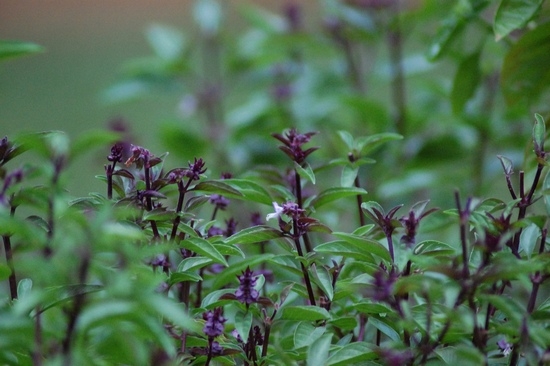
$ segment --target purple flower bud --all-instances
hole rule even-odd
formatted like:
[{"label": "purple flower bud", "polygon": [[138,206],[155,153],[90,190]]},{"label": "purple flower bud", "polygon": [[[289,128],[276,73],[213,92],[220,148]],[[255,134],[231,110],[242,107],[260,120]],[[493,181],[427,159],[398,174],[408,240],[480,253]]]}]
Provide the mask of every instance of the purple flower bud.
[{"label": "purple flower bud", "polygon": [[214,355],[221,355],[223,351],[223,348],[218,342],[214,341],[211,344],[211,354]]},{"label": "purple flower bud", "polygon": [[512,344],[508,343],[504,337],[497,342],[497,345],[502,352],[504,356],[508,356],[512,350]]},{"label": "purple flower bud", "polygon": [[237,330],[238,329],[234,329],[231,333],[232,336],[235,337],[238,343],[244,343],[242,338]]},{"label": "purple flower bud", "polygon": [[203,314],[203,318],[206,322],[204,326],[203,331],[209,338],[214,338],[223,334],[224,330],[224,326],[223,324],[226,320],[222,315],[222,308],[218,307],[213,311],[210,310],[204,313]]},{"label": "purple flower bud", "polygon": [[264,223],[259,212],[253,212],[251,216],[251,226],[257,226],[264,225]]},{"label": "purple flower bud", "polygon": [[226,225],[226,229],[224,233],[225,236],[228,237],[232,236],[236,232],[236,228],[238,223],[235,219],[231,218],[230,219],[225,221]]},{"label": "purple flower bud", "polygon": [[230,200],[218,194],[212,194],[209,199],[209,202],[217,207],[218,209],[223,210],[227,207],[230,202]]},{"label": "purple flower bud", "polygon": [[310,132],[303,134],[298,133],[296,129],[293,128],[283,134],[272,134],[273,138],[274,137],[285,145],[278,147],[293,160],[298,163],[302,163],[309,154],[318,149],[317,147],[310,148],[304,151],[301,147],[310,140],[313,135],[317,134],[317,132]]},{"label": "purple flower bud", "polygon": [[198,158],[195,158],[193,163],[189,163],[189,169],[187,172],[187,177],[193,180],[198,180],[200,179],[200,175],[204,173],[208,169],[204,168],[205,163],[202,158],[196,159]]},{"label": "purple flower bud", "polygon": [[282,213],[294,219],[298,219],[299,218],[304,214],[305,210],[300,208],[298,204],[293,202],[287,202],[282,205]]},{"label": "purple flower bud", "polygon": [[253,276],[253,273],[248,266],[247,269],[243,272],[241,276],[237,276],[240,282],[239,287],[235,293],[236,298],[241,302],[246,304],[247,306],[252,303],[257,302],[259,297],[259,293],[254,287],[257,281],[257,277]]},{"label": "purple flower bud", "polygon": [[224,230],[221,228],[217,226],[211,226],[208,230],[208,234],[207,232],[208,237],[211,237],[219,235],[219,236],[223,236],[224,234]]},{"label": "purple flower bud", "polygon": [[117,143],[111,147],[111,153],[107,156],[108,161],[115,162],[121,162],[122,160],[122,155],[124,146],[121,144]]}]

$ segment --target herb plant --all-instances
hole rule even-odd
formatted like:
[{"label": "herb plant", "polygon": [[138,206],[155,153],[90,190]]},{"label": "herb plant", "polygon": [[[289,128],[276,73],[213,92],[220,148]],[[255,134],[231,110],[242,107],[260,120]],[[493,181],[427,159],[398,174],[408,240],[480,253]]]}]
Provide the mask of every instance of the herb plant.
[{"label": "herb plant", "polygon": [[[367,84],[354,54],[365,32],[352,20],[374,18],[388,37],[393,73],[392,123],[382,131],[347,121],[339,131],[315,117],[300,114],[290,101],[301,78],[295,67],[323,75],[296,46],[324,40],[299,37],[303,29],[298,6],[285,7],[285,29],[280,33],[266,25],[264,37],[282,46],[285,67],[277,68],[272,98],[247,117],[232,110],[228,124],[223,124],[222,94],[213,64],[203,65],[204,82],[198,92],[205,130],[182,133],[180,127],[160,131],[169,147],[180,144],[174,158],[133,143],[123,132],[95,131],[72,140],[60,131],[25,133],[0,139],[0,233],[2,241],[0,316],[0,363],[8,365],[426,365],[542,365],[550,363],[550,261],[547,230],[550,211],[546,121],[535,112],[524,165],[517,172],[508,149],[494,159],[502,166],[499,186],[509,197],[505,199],[489,194],[480,177],[491,138],[507,140],[506,133],[480,121],[485,107],[497,103],[490,95],[476,100],[476,89],[495,90],[495,70],[480,78],[470,72],[481,60],[481,47],[461,60],[451,95],[452,113],[459,115],[461,127],[476,134],[477,164],[459,179],[454,192],[437,186],[464,156],[446,146],[449,135],[434,144],[427,136],[429,125],[416,124],[406,110],[401,62],[402,14],[395,1],[353,1],[337,5],[336,17],[327,19],[325,27],[346,67],[346,73],[333,73],[341,99],[332,112],[342,112],[351,106],[363,114]],[[489,1],[458,1],[439,30],[429,54],[434,61],[449,55],[463,28],[479,26]],[[146,84],[162,75],[162,82],[172,84],[188,71],[177,36],[158,27],[150,37],[176,43],[158,42],[153,69],[141,68],[133,75]],[[95,172],[103,190],[75,198],[67,191],[68,167],[79,166],[81,156],[94,150],[102,155],[105,169]],[[498,6],[493,31],[500,40],[535,19],[542,0],[533,5],[503,0]],[[527,44],[536,44],[548,25],[540,24],[511,46],[502,71],[505,97],[513,98],[525,85],[517,73],[527,67],[513,56]],[[214,1],[198,1],[197,17],[201,19],[201,39],[211,57],[218,52],[219,25]],[[0,59],[40,50],[32,44],[5,42],[0,43]],[[263,148],[245,146],[246,168],[232,169],[230,150],[257,139]],[[246,59],[253,67],[235,70],[234,76],[257,72],[273,54],[267,49]],[[421,190],[412,185],[417,164],[435,170],[434,181]],[[522,102],[523,123],[528,107],[537,106],[545,88],[539,84]],[[396,203],[385,179],[392,180],[407,194],[416,193],[419,198]],[[430,164],[421,161],[431,151],[435,161],[443,150],[457,155]],[[437,208],[424,196],[433,190],[446,206]],[[264,19],[257,11],[251,10],[248,17]],[[417,150],[397,145],[422,144]],[[89,179],[84,168],[78,179]],[[347,82],[353,92],[341,90]]]}]

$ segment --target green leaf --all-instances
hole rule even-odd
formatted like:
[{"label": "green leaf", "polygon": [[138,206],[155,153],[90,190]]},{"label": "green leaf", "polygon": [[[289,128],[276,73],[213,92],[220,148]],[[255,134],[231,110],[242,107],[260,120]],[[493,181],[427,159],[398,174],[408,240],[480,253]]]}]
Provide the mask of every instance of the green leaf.
[{"label": "green leaf", "polygon": [[312,200],[309,205],[315,208],[316,210],[320,207],[335,200],[346,197],[353,196],[362,195],[367,194],[367,191],[361,188],[351,187],[333,187],[323,191]]},{"label": "green leaf", "polygon": [[450,255],[455,253],[456,251],[451,245],[435,240],[426,240],[421,242],[416,245],[413,251],[415,255]]},{"label": "green leaf", "polygon": [[145,222],[146,220],[155,221],[171,221],[175,218],[176,214],[174,211],[168,211],[163,207],[159,207],[161,208],[156,208],[151,211],[145,211],[142,218]]},{"label": "green leaf", "polygon": [[343,166],[340,182],[342,187],[351,187],[353,186],[358,173],[359,168],[354,166],[350,164],[347,164]]},{"label": "green leaf", "polygon": [[223,180],[211,180],[202,182],[195,186],[194,190],[219,194],[229,198],[233,198],[265,204],[271,206],[273,201],[273,199],[264,187],[254,181],[245,179],[225,179]]},{"label": "green leaf", "polygon": [[345,317],[333,318],[333,319],[329,321],[329,324],[340,329],[345,331],[346,330],[351,331],[357,327],[358,323],[356,317],[352,316],[343,316]]},{"label": "green leaf", "polygon": [[310,345],[308,350],[307,357],[307,366],[318,366],[325,365],[329,352],[331,344],[332,334],[325,334]]},{"label": "green leaf", "polygon": [[248,340],[249,332],[251,328],[253,319],[252,312],[248,312],[244,313],[243,311],[238,311],[235,315],[235,327],[238,333],[242,339],[245,344]]},{"label": "green leaf", "polygon": [[372,315],[389,314],[393,312],[393,310],[385,305],[384,304],[367,302],[360,302],[352,306],[360,312],[366,314]]},{"label": "green leaf", "polygon": [[233,197],[242,198],[242,194],[236,189],[231,186],[224,180],[210,180],[206,181],[202,181],[194,187],[194,190],[203,192],[219,194],[228,197]]},{"label": "green leaf", "polygon": [[501,83],[506,100],[509,105],[523,105],[535,102],[538,98],[547,88],[550,83],[550,68],[542,66],[550,64],[550,22],[547,22],[524,34],[509,50],[504,60],[501,75]]},{"label": "green leaf", "polygon": [[493,27],[496,42],[505,37],[514,30],[525,27],[532,17],[537,13],[544,1],[545,0],[502,0],[496,12]]},{"label": "green leaf", "polygon": [[461,114],[467,102],[473,97],[478,86],[481,80],[481,72],[479,64],[480,56],[480,52],[474,52],[474,53],[464,58],[459,65],[453,81],[453,87],[451,93],[451,100],[453,113],[457,115]]},{"label": "green leaf", "polygon": [[203,280],[202,277],[194,273],[190,272],[174,272],[176,273],[171,273],[171,274],[168,280],[168,284],[171,286],[181,282],[198,282]]},{"label": "green leaf", "polygon": [[277,230],[269,226],[264,225],[260,225],[244,229],[224,240],[224,243],[228,245],[234,245],[238,244],[242,245],[263,242],[283,237],[283,235],[280,230]]},{"label": "green leaf", "polygon": [[391,326],[387,320],[373,316],[369,317],[369,323],[379,330],[384,334],[394,341],[399,341],[400,339],[399,333]]},{"label": "green leaf", "polygon": [[320,265],[318,269],[314,262],[311,267],[311,271],[313,275],[314,280],[326,296],[330,302],[333,300],[333,295],[334,295],[332,283],[332,277],[328,270],[324,266]]},{"label": "green leaf", "polygon": [[299,349],[310,345],[325,333],[326,329],[325,327],[315,327],[309,322],[303,321],[305,322],[299,322],[294,331],[293,337],[294,343],[294,349],[298,350]]},{"label": "green leaf", "polygon": [[210,258],[216,262],[222,264],[227,267],[228,264],[224,257],[211,243],[204,239],[197,237],[189,238],[180,242],[180,246],[184,248],[188,249],[201,255]]},{"label": "green leaf", "polygon": [[497,155],[497,157],[501,163],[502,166],[504,171],[505,175],[511,175],[513,172],[513,164],[511,160],[506,157],[501,155]]},{"label": "green leaf", "polygon": [[315,247],[314,251],[321,254],[325,254],[338,255],[350,258],[353,258],[362,261],[371,262],[375,261],[374,257],[363,248],[359,248],[355,246],[351,245],[346,241],[342,240],[336,240],[329,242],[320,244]]},{"label": "green leaf", "polygon": [[485,357],[474,347],[468,347],[461,345],[456,347],[452,346],[440,348],[434,351],[441,360],[447,365],[451,366],[458,365],[471,366],[475,366],[486,363]]},{"label": "green leaf", "polygon": [[315,306],[287,306],[282,309],[280,314],[280,318],[286,320],[312,321],[322,320],[326,320],[330,319],[330,315],[326,309]]},{"label": "green leaf", "polygon": [[190,257],[183,260],[182,260],[178,266],[177,271],[178,272],[184,272],[196,270],[204,267],[213,263],[212,259],[204,257]]},{"label": "green leaf", "polygon": [[356,147],[357,151],[359,151],[361,156],[365,155],[372,152],[378,148],[378,147],[387,142],[397,140],[402,140],[403,136],[399,134],[395,133],[381,133],[362,137],[357,139],[356,143]]},{"label": "green leaf", "polygon": [[294,166],[300,177],[304,178],[308,180],[313,184],[315,184],[315,176],[313,171],[311,167],[306,161],[305,166],[306,167],[303,167],[299,164],[296,162],[294,162]]},{"label": "green leaf", "polygon": [[352,135],[347,131],[341,130],[336,132],[338,133],[338,134],[342,140],[346,145],[347,149],[350,151],[354,149],[354,139]]},{"label": "green leaf", "polygon": [[373,254],[380,257],[385,260],[390,260],[390,257],[388,249],[377,241],[352,234],[341,232],[333,232],[332,234],[336,237],[345,241],[352,246],[358,249],[362,249],[363,252],[367,254]]},{"label": "green leaf", "polygon": [[344,346],[337,350],[331,353],[330,357],[327,359],[326,364],[328,366],[342,366],[358,364],[362,364],[377,357],[376,353],[373,350],[371,344],[364,342],[354,342]]},{"label": "green leaf", "polygon": [[537,243],[538,239],[541,235],[541,231],[539,227],[535,224],[530,224],[525,229],[524,227],[520,235],[520,242],[519,244],[520,252],[523,251],[526,255],[529,260],[533,253],[535,247]]},{"label": "green leaf", "polygon": [[535,113],[535,123],[533,129],[532,136],[535,148],[535,152],[540,151],[544,151],[544,144],[546,136],[545,123],[544,118],[539,114]]},{"label": "green leaf", "polygon": [[36,53],[43,52],[44,48],[36,44],[28,42],[14,41],[4,40],[0,40],[0,61],[5,59],[19,57]]},{"label": "green leaf", "polygon": [[240,256],[245,259],[245,255],[241,249],[234,245],[228,245],[217,242],[212,244],[214,245],[214,246],[222,255],[227,256]]},{"label": "green leaf", "polygon": [[153,49],[156,55],[165,60],[170,61],[176,60],[183,55],[185,43],[184,35],[178,30],[174,28],[159,24],[154,24],[149,26],[146,32],[146,36],[149,43]]}]

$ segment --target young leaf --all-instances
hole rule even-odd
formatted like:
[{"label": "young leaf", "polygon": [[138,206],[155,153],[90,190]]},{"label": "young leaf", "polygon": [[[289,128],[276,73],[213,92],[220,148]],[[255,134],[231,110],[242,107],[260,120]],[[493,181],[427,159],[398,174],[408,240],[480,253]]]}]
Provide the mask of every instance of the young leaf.
[{"label": "young leaf", "polygon": [[304,167],[303,167],[295,161],[294,164],[296,170],[300,176],[300,177],[304,178],[308,180],[313,184],[315,184],[315,176],[313,171],[310,165],[306,162]]},{"label": "young leaf", "polygon": [[324,266],[320,265],[318,269],[314,262],[311,267],[312,274],[315,281],[323,292],[327,297],[329,301],[333,301],[333,294],[332,277],[328,270]]},{"label": "young leaf", "polygon": [[341,131],[337,131],[337,132],[339,136],[346,145],[347,149],[351,152],[354,148],[354,139],[352,135],[348,131],[340,130]]},{"label": "young leaf", "polygon": [[399,134],[395,133],[381,133],[362,137],[357,139],[356,144],[357,144],[356,148],[360,153],[361,155],[365,155],[373,151],[381,145],[387,142],[397,140],[402,140],[403,136]]},{"label": "young leaf", "polygon": [[493,27],[493,31],[495,36],[495,40],[498,41],[506,36],[515,29],[523,28],[529,21],[539,10],[544,0],[502,0],[496,12]]},{"label": "young leaf", "polygon": [[358,173],[358,167],[355,167],[350,164],[347,164],[343,166],[340,183],[342,187],[351,187],[353,186]]},{"label": "young leaf", "polygon": [[497,157],[500,161],[504,171],[505,175],[511,175],[513,172],[513,164],[511,160],[501,155],[497,155]]}]

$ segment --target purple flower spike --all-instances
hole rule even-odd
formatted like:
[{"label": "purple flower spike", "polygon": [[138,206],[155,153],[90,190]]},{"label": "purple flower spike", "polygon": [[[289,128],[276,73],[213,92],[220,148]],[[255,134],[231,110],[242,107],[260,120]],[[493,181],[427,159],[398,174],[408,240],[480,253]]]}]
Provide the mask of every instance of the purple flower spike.
[{"label": "purple flower spike", "polygon": [[293,160],[298,163],[301,164],[309,154],[318,149],[318,147],[313,147],[308,149],[304,151],[301,146],[305,144],[310,140],[313,135],[317,134],[317,132],[310,132],[303,134],[298,133],[296,129],[293,128],[283,134],[272,134],[273,138],[274,137],[285,145],[278,147]]},{"label": "purple flower spike", "polygon": [[203,319],[207,321],[204,326],[203,331],[210,339],[212,339],[223,334],[224,330],[224,326],[223,324],[226,320],[222,315],[222,308],[218,307],[213,311],[208,311],[203,314]]},{"label": "purple flower spike", "polygon": [[238,300],[248,306],[250,304],[258,301],[259,293],[254,287],[257,281],[257,277],[253,276],[253,273],[248,266],[241,276],[238,276],[240,283],[239,287],[236,292],[235,295]]},{"label": "purple flower spike", "polygon": [[189,163],[189,169],[187,172],[187,177],[193,180],[198,180],[200,179],[200,175],[204,173],[208,169],[204,168],[205,163],[202,158],[196,159],[198,158],[195,158],[193,163]]}]

